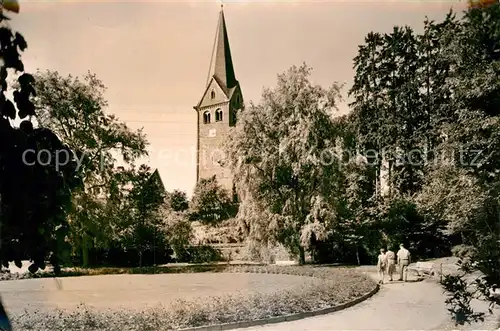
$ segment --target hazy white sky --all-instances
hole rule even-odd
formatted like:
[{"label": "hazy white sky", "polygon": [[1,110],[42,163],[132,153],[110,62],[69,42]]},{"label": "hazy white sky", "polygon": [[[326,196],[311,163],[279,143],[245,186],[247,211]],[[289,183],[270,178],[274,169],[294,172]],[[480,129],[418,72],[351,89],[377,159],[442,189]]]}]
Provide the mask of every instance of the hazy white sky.
[{"label": "hazy white sky", "polygon": [[[97,74],[108,88],[106,96],[110,106],[109,111],[116,114],[132,128],[143,128],[148,137],[152,151],[148,162],[159,169],[167,190],[182,189],[190,194],[195,184],[195,171],[196,117],[193,108],[204,91],[220,6],[218,2],[212,1],[25,1],[21,0],[21,13],[13,19],[11,25],[24,34],[29,46],[23,57],[27,71],[34,71],[38,68],[56,70],[63,74],[83,75],[89,70]],[[394,25],[408,25],[420,31],[426,14],[431,19],[441,20],[452,5],[459,11],[464,5],[458,1],[230,1],[225,1],[224,9],[236,77],[240,82],[245,100],[258,102],[263,87],[274,86],[277,74],[292,66],[304,62],[313,67],[313,80],[325,87],[336,81],[350,85],[353,77],[352,60],[365,36],[370,31],[389,32]],[[341,111],[348,111],[344,104]]]}]

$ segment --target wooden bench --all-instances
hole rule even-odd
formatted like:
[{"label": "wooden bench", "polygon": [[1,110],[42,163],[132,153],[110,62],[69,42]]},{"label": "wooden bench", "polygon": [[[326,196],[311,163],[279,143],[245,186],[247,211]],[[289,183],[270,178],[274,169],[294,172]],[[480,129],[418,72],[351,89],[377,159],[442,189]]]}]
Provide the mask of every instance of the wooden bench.
[{"label": "wooden bench", "polygon": [[275,263],[277,265],[285,266],[296,265],[298,264],[297,261],[289,260],[276,260]]},{"label": "wooden bench", "polygon": [[417,262],[414,264],[412,264],[408,266],[408,270],[416,272],[419,277],[424,275],[428,275],[433,276],[435,273],[434,266],[433,268],[433,263],[427,262]]},{"label": "wooden bench", "polygon": [[496,299],[496,300],[500,300],[500,288],[496,288],[496,289],[491,288],[489,289],[490,295],[490,297]]}]

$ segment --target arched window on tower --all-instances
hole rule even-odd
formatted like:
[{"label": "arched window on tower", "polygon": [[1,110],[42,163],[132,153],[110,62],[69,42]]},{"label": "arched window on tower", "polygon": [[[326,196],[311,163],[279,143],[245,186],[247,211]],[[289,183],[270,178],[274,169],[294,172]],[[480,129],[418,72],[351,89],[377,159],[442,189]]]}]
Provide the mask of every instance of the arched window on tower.
[{"label": "arched window on tower", "polygon": [[205,111],[203,114],[203,120],[204,124],[209,124],[211,119],[210,113],[209,111]]},{"label": "arched window on tower", "polygon": [[221,109],[219,109],[221,108],[217,109],[215,113],[216,121],[217,122],[218,122],[223,120],[223,113]]},{"label": "arched window on tower", "polygon": [[212,90],[211,93],[211,99],[214,99],[215,97],[215,91]]}]

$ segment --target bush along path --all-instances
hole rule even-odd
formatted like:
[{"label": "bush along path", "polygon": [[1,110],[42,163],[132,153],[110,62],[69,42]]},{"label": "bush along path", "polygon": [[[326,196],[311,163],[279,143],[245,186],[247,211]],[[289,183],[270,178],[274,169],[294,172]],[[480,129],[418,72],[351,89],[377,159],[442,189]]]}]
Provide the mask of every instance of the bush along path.
[{"label": "bush along path", "polygon": [[224,272],[239,272],[285,274],[317,278],[322,281],[312,286],[304,286],[298,290],[285,290],[270,294],[256,293],[248,295],[239,294],[208,298],[194,301],[178,301],[164,307],[147,308],[141,311],[111,309],[100,311],[84,305],[70,312],[56,310],[49,312],[26,313],[11,317],[16,330],[59,331],[87,330],[92,331],[102,330],[117,331],[149,331],[176,330],[209,325],[235,323],[295,314],[323,309],[340,305],[356,299],[373,290],[376,286],[375,282],[368,277],[352,269],[332,268],[260,266],[244,266],[236,267],[228,266]]}]

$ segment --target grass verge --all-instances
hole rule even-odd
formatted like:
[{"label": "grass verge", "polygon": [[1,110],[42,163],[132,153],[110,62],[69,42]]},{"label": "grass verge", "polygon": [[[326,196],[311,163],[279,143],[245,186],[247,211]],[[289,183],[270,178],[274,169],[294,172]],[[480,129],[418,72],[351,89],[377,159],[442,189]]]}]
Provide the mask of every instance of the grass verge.
[{"label": "grass verge", "polygon": [[[206,264],[176,265],[152,267],[139,267],[129,268],[109,267],[87,268],[80,268],[78,267],[65,269],[56,277],[60,278],[67,277],[92,276],[105,275],[130,274],[160,274],[183,273],[217,272],[223,272],[228,268],[228,264],[218,264],[208,263]],[[27,272],[22,274],[5,272],[0,274],[0,281],[17,280],[21,279],[42,278],[53,278],[57,276],[52,272],[40,271],[34,274]]]},{"label": "grass verge", "polygon": [[254,293],[250,295],[237,294],[205,298],[194,301],[177,301],[167,306],[156,306],[139,311],[122,309],[98,311],[82,304],[76,309],[70,312],[55,310],[48,312],[28,312],[15,316],[11,316],[15,330],[60,331],[88,330],[93,331],[101,330],[118,331],[160,331],[207,325],[240,322],[286,315],[332,307],[355,299],[372,290],[375,285],[369,278],[351,269],[343,268],[323,268],[303,266],[227,266],[223,270],[220,266],[217,271],[285,274],[318,278],[322,281],[313,286],[305,285],[297,290],[283,290],[270,294]]}]

